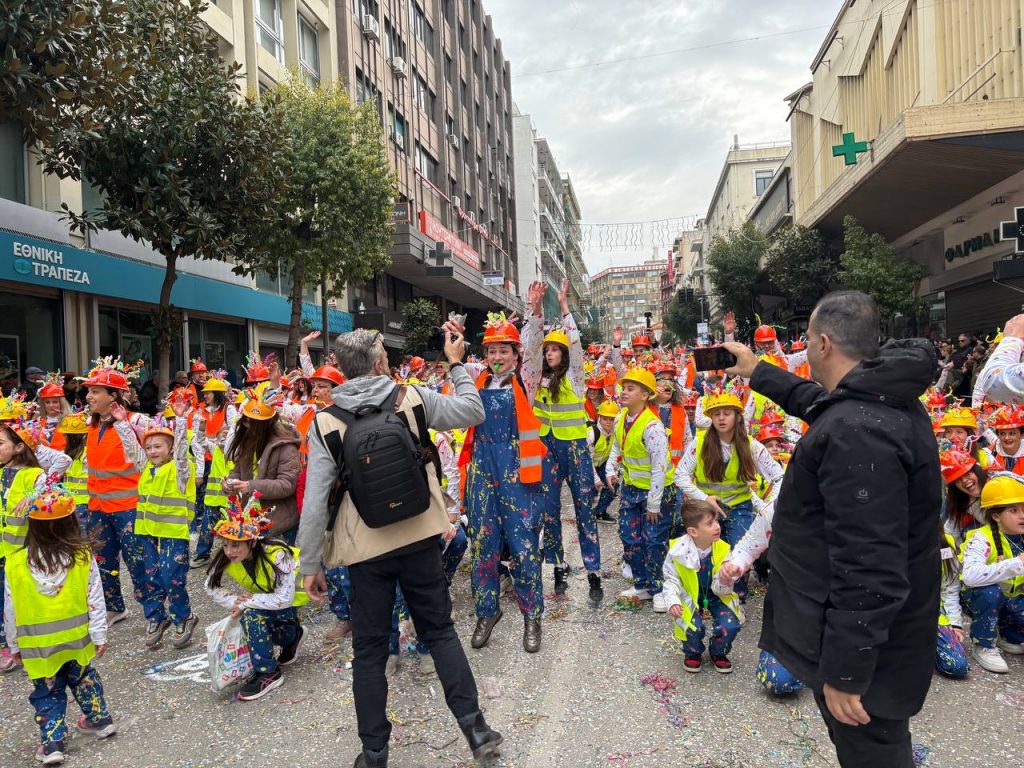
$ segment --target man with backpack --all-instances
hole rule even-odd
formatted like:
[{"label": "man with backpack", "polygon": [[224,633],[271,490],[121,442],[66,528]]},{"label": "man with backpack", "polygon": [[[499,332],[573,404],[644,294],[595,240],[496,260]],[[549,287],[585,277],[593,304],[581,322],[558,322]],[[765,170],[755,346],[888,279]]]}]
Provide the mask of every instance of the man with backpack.
[{"label": "man with backpack", "polygon": [[484,408],[473,381],[461,364],[466,342],[453,326],[446,326],[445,354],[449,362],[454,395],[440,395],[425,387],[397,385],[390,377],[388,361],[380,332],[359,330],[338,337],[335,344],[338,366],[348,381],[332,390],[332,406],[318,412],[310,435],[306,487],[297,542],[304,588],[314,602],[323,602],[327,586],[321,566],[348,566],[351,586],[351,616],[353,636],[353,691],[362,749],[354,768],[386,768],[391,727],[386,715],[388,687],[385,672],[396,584],[401,587],[419,638],[430,650],[450,710],[455,715],[479,766],[493,764],[503,737],[488,726],[480,710],[475,680],[451,618],[452,607],[441,559],[441,536],[451,528],[437,458],[428,431],[470,427],[484,421]]}]

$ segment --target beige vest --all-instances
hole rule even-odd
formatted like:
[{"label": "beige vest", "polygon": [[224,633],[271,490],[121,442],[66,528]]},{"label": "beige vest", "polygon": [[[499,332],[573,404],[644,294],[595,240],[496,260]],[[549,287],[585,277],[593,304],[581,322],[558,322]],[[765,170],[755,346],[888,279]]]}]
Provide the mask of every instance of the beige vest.
[{"label": "beige vest", "polygon": [[[349,493],[345,493],[333,530],[325,534],[326,538],[323,559],[326,567],[348,566],[374,558],[425,539],[441,536],[450,526],[446,508],[445,497],[433,468],[428,466],[427,475],[432,503],[423,514],[380,528],[367,527],[353,504]],[[405,394],[395,412],[405,413],[413,435],[419,439],[416,421],[411,409],[423,402],[415,387],[405,387]],[[337,430],[343,439],[346,426],[343,421],[322,410],[315,418],[322,436]]]}]

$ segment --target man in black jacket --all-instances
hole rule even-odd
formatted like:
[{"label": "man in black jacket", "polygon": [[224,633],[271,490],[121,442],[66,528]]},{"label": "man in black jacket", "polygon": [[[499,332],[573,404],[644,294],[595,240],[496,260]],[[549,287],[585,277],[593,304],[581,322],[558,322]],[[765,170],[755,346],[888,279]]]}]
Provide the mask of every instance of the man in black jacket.
[{"label": "man in black jacket", "polygon": [[760,646],[777,657],[786,668],[812,688],[843,768],[910,768],[914,766],[908,720],[922,708],[932,676],[940,590],[940,564],[937,528],[941,497],[937,447],[927,413],[918,398],[930,384],[937,362],[933,347],[924,340],[892,341],[878,349],[879,318],[875,302],[864,293],[845,291],[827,295],[816,306],[808,327],[808,357],[813,383],[756,359],[745,345],[726,343],[739,362],[727,372],[749,378],[752,388],[811,425],[793,453],[776,506],[769,557],[773,572],[765,603]]}]

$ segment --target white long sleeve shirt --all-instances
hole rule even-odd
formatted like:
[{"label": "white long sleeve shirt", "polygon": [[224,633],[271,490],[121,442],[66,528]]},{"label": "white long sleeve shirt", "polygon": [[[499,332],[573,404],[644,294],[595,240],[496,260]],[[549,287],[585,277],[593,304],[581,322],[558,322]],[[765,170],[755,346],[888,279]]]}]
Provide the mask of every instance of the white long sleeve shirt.
[{"label": "white long sleeve shirt", "polygon": [[1024,339],[1008,336],[1003,339],[992,353],[977,378],[972,395],[972,407],[979,407],[986,401],[1019,404],[1024,403],[1024,364],[1021,359],[1024,354]]},{"label": "white long sleeve shirt", "polygon": [[[692,441],[677,466],[675,476],[675,484],[688,498],[700,501],[708,499],[708,495],[697,487],[696,479],[697,457],[697,441]],[[774,503],[779,494],[784,473],[782,466],[774,460],[766,448],[758,441],[751,441],[752,454],[758,472],[772,487],[766,503]],[[721,442],[723,460],[727,466],[732,456],[733,444]]]},{"label": "white long sleeve shirt", "polygon": [[[536,379],[540,384],[543,373],[543,318],[529,313],[522,337],[524,353],[522,368],[524,383],[528,379]],[[585,358],[578,329],[571,312],[562,317],[562,328],[569,339],[569,365],[566,377],[577,397],[584,398],[586,392],[585,375],[583,365]]]},{"label": "white long sleeve shirt", "polygon": [[[296,568],[297,563],[288,550],[282,549],[275,553],[274,563],[282,573],[274,592],[264,593],[253,593],[251,598],[240,604],[241,608],[274,611],[283,610],[292,606],[295,594]],[[228,610],[232,609],[238,594],[224,587],[212,588],[208,577],[204,585],[207,594],[219,605]]]},{"label": "white long sleeve shirt", "polygon": [[[668,436],[660,419],[655,418],[646,425],[641,439],[651,459],[650,487],[647,497],[647,510],[650,515],[660,513],[668,462]],[[615,436],[612,442],[610,455],[606,467],[606,477],[617,478],[622,449],[617,436],[618,432],[617,427],[613,431]],[[624,411],[619,414],[616,422],[628,418],[628,412]]]},{"label": "white long sleeve shirt", "polygon": [[447,481],[445,493],[452,503],[448,507],[448,516],[458,516],[461,504],[461,477],[459,471],[457,458],[449,442],[449,435],[444,432],[435,432],[433,441],[438,453],[443,474]]},{"label": "white long sleeve shirt", "polygon": [[990,564],[986,562],[989,556],[991,546],[987,538],[979,534],[975,534],[969,540],[964,550],[963,565],[963,585],[970,588],[988,586],[1013,579],[1024,574],[1024,560],[1009,551],[1004,553],[1006,559]]},{"label": "white long sleeve shirt", "polygon": [[47,446],[40,444],[34,452],[36,457],[46,476],[55,476],[62,478],[72,463],[72,459],[61,451],[58,451]]},{"label": "white long sleeve shirt", "polygon": [[[172,455],[171,459],[175,464],[177,486],[180,493],[185,493],[190,473],[189,460],[189,443],[187,435],[187,423],[185,419],[175,419],[175,435]],[[151,465],[143,447],[135,436],[134,431],[127,422],[119,421],[114,424],[115,430],[120,438],[125,455],[130,459],[139,473],[144,472]],[[200,450],[196,465],[203,461]],[[201,477],[201,471],[197,465],[197,477]]]},{"label": "white long sleeve shirt", "polygon": [[[953,571],[951,576],[947,578],[944,570],[941,588],[941,600],[943,613],[949,621],[952,626],[959,628],[963,626],[963,618],[960,599],[961,583],[958,566]],[[952,560],[953,564],[958,564],[955,548],[944,546],[940,552],[944,564],[946,560]]]},{"label": "white long sleeve shirt", "polygon": [[748,571],[756,560],[767,550],[771,539],[774,514],[774,504],[765,502],[755,495],[752,499],[756,514],[751,526],[727,557],[727,561],[737,565],[744,572]]},{"label": "white long sleeve shirt", "polygon": [[[700,551],[689,535],[684,535],[670,548],[663,564],[663,594],[667,601],[669,606],[681,604],[680,595],[683,589],[676,566],[676,562],[690,570],[699,571],[701,560],[711,555],[711,547]],[[720,597],[730,594],[733,590],[732,586],[723,582],[720,571],[714,575],[711,584],[711,592]]]}]

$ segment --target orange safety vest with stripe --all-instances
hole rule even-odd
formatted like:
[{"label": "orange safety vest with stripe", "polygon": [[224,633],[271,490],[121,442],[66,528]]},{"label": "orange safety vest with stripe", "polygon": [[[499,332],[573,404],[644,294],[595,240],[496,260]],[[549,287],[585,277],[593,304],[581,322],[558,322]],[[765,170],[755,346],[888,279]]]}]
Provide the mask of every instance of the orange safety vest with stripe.
[{"label": "orange safety vest with stripe", "polygon": [[301,436],[301,440],[299,452],[302,466],[306,465],[308,460],[309,446],[307,437],[310,428],[316,416],[318,409],[311,407],[305,411],[296,424],[296,427]]},{"label": "orange safety vest with stripe", "polygon": [[584,405],[585,410],[587,415],[588,421],[592,422],[596,422],[598,416],[597,411],[595,407],[590,399],[586,399]]},{"label": "orange safety vest with stripe", "polygon": [[[511,387],[513,391],[515,412],[519,436],[519,480],[524,484],[533,484],[540,483],[542,478],[542,461],[548,450],[540,438],[541,421],[535,414],[527,396],[517,376],[513,376]],[[472,457],[472,447],[475,428],[470,427],[459,460],[459,465],[464,487],[466,474],[462,471],[462,467],[468,467]],[[485,370],[476,381],[477,391],[484,389],[491,379],[491,371]]]},{"label": "orange safety vest with stripe", "polygon": [[119,435],[111,423],[106,428],[101,440],[99,425],[90,425],[87,437],[88,472],[87,489],[90,496],[89,509],[109,513],[131,510],[137,507],[138,499],[138,486],[140,475],[132,461],[126,456]]},{"label": "orange safety vest with stripe", "polygon": [[673,466],[677,466],[683,455],[686,435],[688,431],[687,424],[687,417],[684,408],[677,404],[673,403],[671,407],[671,417],[669,431],[669,441],[670,455]]}]

